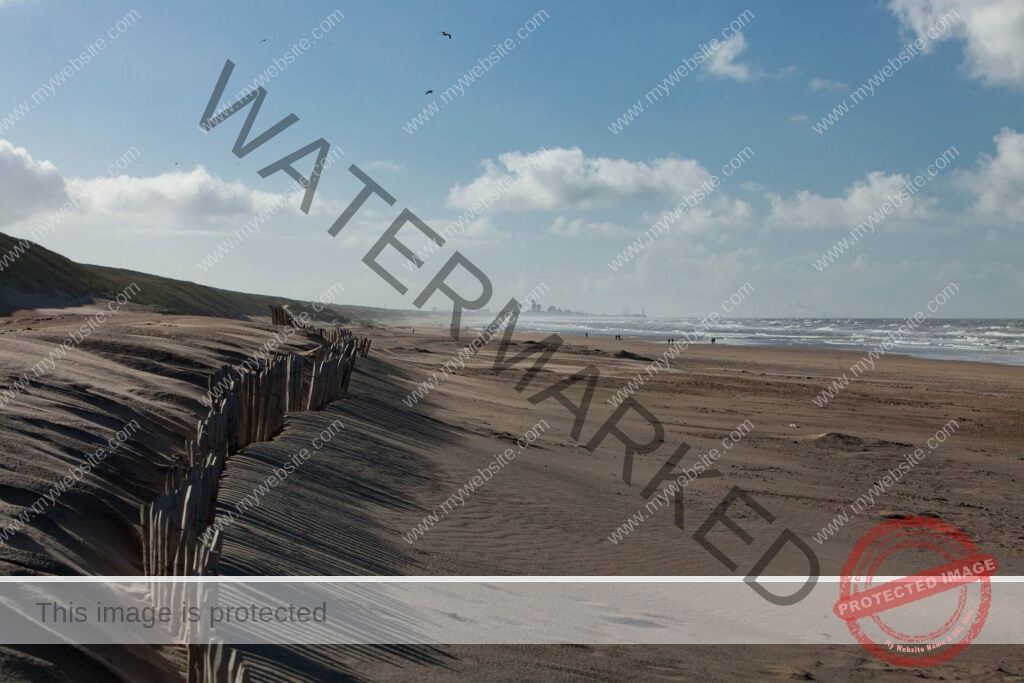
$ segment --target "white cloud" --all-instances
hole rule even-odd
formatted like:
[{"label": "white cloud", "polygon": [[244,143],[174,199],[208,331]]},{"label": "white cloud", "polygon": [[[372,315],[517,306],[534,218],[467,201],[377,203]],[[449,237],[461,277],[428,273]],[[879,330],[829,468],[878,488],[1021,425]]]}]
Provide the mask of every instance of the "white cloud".
[{"label": "white cloud", "polygon": [[494,225],[490,215],[481,215],[476,218],[466,226],[464,233],[459,235],[458,240],[466,240],[489,244],[495,244],[507,238],[510,234]]},{"label": "white cloud", "polygon": [[[29,231],[48,216],[56,217],[56,223],[80,230],[110,231],[115,230],[193,232],[199,229],[244,222],[274,203],[283,204],[283,195],[255,190],[238,181],[228,181],[211,174],[201,166],[189,172],[177,171],[149,177],[136,177],[125,174],[87,179],[62,177],[55,165],[48,161],[37,161],[23,148],[17,148],[0,138],[0,226],[11,226],[11,230],[22,233]],[[288,204],[279,210],[297,214],[303,192],[296,191]]]},{"label": "white cloud", "polygon": [[[467,209],[502,182],[507,189],[489,210],[554,210],[587,209],[638,200],[671,199],[677,201],[694,190],[711,174],[694,160],[665,158],[644,162],[602,157],[587,157],[579,147],[569,149],[557,148],[527,156],[517,151],[499,155],[499,164],[487,159],[483,163],[485,173],[465,186],[456,184],[449,192],[448,205]],[[523,165],[530,156],[538,159],[535,169],[529,170]],[[516,168],[522,168],[525,174],[515,179]],[[505,181],[510,176],[514,178],[513,185]]]},{"label": "white cloud", "polygon": [[566,237],[576,237],[582,235],[595,237],[614,238],[625,237],[632,234],[629,230],[621,226],[606,221],[592,222],[581,219],[568,220],[565,216],[558,216],[547,231],[548,234]]},{"label": "white cloud", "polygon": [[809,86],[811,90],[822,92],[830,92],[842,94],[849,92],[850,88],[846,83],[824,78],[816,78],[811,79]]},{"label": "white cloud", "polygon": [[[829,229],[844,226],[853,227],[863,221],[899,192],[911,178],[900,174],[886,174],[880,171],[875,171],[868,174],[865,180],[854,182],[841,197],[824,197],[802,189],[787,199],[773,192],[766,195],[771,203],[771,212],[766,222],[770,227],[805,229]],[[934,204],[934,200],[915,195],[904,201],[897,210],[899,219],[922,218]]]},{"label": "white cloud", "polygon": [[[752,206],[744,200],[735,200],[724,194],[713,194],[677,218],[675,222],[668,224],[671,233],[717,238],[731,235],[740,229],[751,227],[755,216]],[[666,212],[660,213],[645,212],[640,218],[645,230],[664,219],[665,215],[675,207],[670,207]],[[720,187],[715,192],[722,192]]]},{"label": "white cloud", "polygon": [[[956,39],[964,41],[965,62],[963,67],[969,75],[990,86],[1001,85],[1024,87],[1024,19],[1024,4],[1019,0],[890,0],[889,8],[899,20],[902,27],[928,43],[924,51],[929,51],[935,42]],[[928,37],[929,29],[934,37]]]},{"label": "white cloud", "polygon": [[971,208],[972,212],[985,217],[1004,219],[1014,224],[1024,224],[1024,134],[1005,128],[994,138],[997,150],[995,156],[984,154],[979,159],[976,170],[957,173],[956,178],[968,192],[974,196],[975,202]]},{"label": "white cloud", "polygon": [[806,114],[797,114],[790,117],[789,120],[791,122],[805,122],[809,120],[809,118]]},{"label": "white cloud", "polygon": [[[213,175],[200,166],[189,172],[175,172],[149,177],[118,176],[97,178],[90,180],[73,179],[68,181],[68,192],[81,195],[87,199],[83,213],[111,217],[130,222],[133,228],[145,229],[149,227],[191,227],[215,225],[235,217],[251,216],[268,206],[278,195],[251,189],[239,181],[230,182]],[[292,203],[296,205],[301,202],[301,192],[292,197]]]},{"label": "white cloud", "polygon": [[0,227],[13,224],[34,214],[56,210],[67,201],[68,196],[65,190],[65,182],[54,164],[48,161],[36,161],[25,148],[15,147],[5,139],[0,140]]},{"label": "white cloud", "polygon": [[723,42],[708,60],[708,72],[716,76],[733,79],[742,82],[750,81],[758,75],[750,65],[736,62],[737,57],[748,47],[745,36],[741,33],[736,33],[734,36]]}]

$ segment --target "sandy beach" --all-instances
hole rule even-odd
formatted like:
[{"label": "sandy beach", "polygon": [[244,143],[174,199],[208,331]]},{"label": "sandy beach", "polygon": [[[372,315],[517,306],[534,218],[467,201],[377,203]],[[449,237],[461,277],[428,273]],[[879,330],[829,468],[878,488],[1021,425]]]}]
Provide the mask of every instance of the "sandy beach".
[{"label": "sandy beach", "polygon": [[[405,328],[373,333],[376,351],[353,383],[352,396],[324,415],[305,415],[275,443],[257,447],[227,475],[224,501],[229,507],[263,478],[275,462],[306,443],[333,418],[345,420],[347,439],[310,462],[311,471],[290,486],[303,504],[282,497],[239,522],[227,535],[226,557],[231,573],[331,574],[372,573],[494,575],[620,575],[724,574],[720,564],[674,526],[672,510],[664,509],[617,545],[606,538],[643,504],[638,492],[660,466],[660,459],[637,457],[633,486],[621,481],[622,454],[612,439],[592,454],[570,438],[572,416],[552,400],[533,406],[512,388],[522,372],[510,377],[491,373],[495,342],[411,409],[401,399],[464,346],[438,334]],[[838,574],[855,541],[878,522],[897,515],[934,514],[964,529],[1012,572],[1020,572],[1021,515],[1012,505],[1021,472],[1020,449],[1023,369],[890,356],[879,362],[875,373],[822,409],[810,399],[861,354],[693,345],[637,395],[665,422],[669,444],[685,439],[697,453],[715,447],[746,418],[757,426],[717,464],[725,475],[686,490],[687,529],[695,530],[733,485],[740,485],[813,546],[824,574]],[[507,647],[404,648],[386,655],[363,648],[319,648],[316,657],[284,648],[293,673],[315,681],[321,656],[371,680],[697,680],[711,678],[854,680],[913,679],[917,674],[879,663],[858,647],[663,647],[659,646]],[[590,419],[599,425],[613,410],[602,401],[648,362],[612,358],[620,349],[653,358],[663,345],[566,337],[567,345],[535,380],[538,390],[593,362],[602,372]],[[906,454],[921,446],[952,418],[962,426],[902,482],[823,545],[810,538]],[[487,486],[410,545],[405,538],[411,528],[540,419],[552,425]],[[1019,673],[1018,657],[1007,647],[976,647],[934,673],[976,679]],[[738,540],[728,550],[740,562],[753,563],[768,543],[745,548]],[[772,568],[778,574],[804,572],[795,562]],[[517,342],[540,341],[542,335],[522,334]],[[319,510],[312,520],[298,510]],[[751,512],[736,514],[755,524]]]},{"label": "sandy beach", "polygon": [[[824,574],[838,574],[855,541],[883,519],[916,514],[935,515],[963,529],[1009,573],[1020,573],[1022,515],[1012,504],[1020,478],[1024,368],[889,356],[822,408],[810,400],[860,354],[702,344],[690,346],[634,394],[663,423],[667,445],[691,444],[684,464],[717,447],[744,421],[751,426],[715,463],[723,477],[698,480],[685,491],[685,535],[666,506],[613,543],[609,537],[647,502],[638,493],[661,466],[668,448],[634,461],[631,485],[622,480],[622,446],[611,437],[591,452],[584,445],[614,410],[606,401],[650,361],[615,357],[621,351],[652,360],[666,349],[664,344],[570,337],[522,394],[514,390],[525,366],[494,374],[495,341],[410,407],[409,394],[465,346],[433,329],[376,326],[357,331],[373,338],[373,353],[358,366],[347,396],[322,411],[289,415],[284,432],[271,442],[252,445],[229,460],[217,503],[223,515],[273,470],[336,420],[345,427],[285,482],[225,530],[220,573],[234,575],[714,575],[728,572],[689,536],[737,484],[813,547]],[[42,376],[4,409],[5,519],[11,520],[73,462],[133,418],[142,428],[83,483],[63,494],[55,507],[9,540],[0,551],[7,573],[136,574],[140,569],[137,505],[156,496],[173,452],[193,428],[209,369],[242,359],[274,330],[269,324],[122,312],[61,362],[61,374]],[[458,680],[492,678],[551,680],[696,679],[707,676],[831,679],[847,671],[858,680],[914,676],[878,662],[858,647],[742,647],[748,656],[734,657],[735,647],[594,646],[308,647],[248,648],[253,670],[290,680],[322,680],[327,670],[365,680]],[[29,368],[62,338],[69,323],[88,311],[22,313],[3,324],[5,382]],[[174,648],[78,647],[70,657],[126,675],[173,680],[181,659]],[[925,444],[952,419],[957,427],[900,481],[821,544],[811,539],[908,453]],[[533,405],[525,398],[591,364],[601,373],[580,440],[572,439],[573,416],[553,399]],[[468,480],[531,429],[537,435],[499,475],[410,543],[408,534]],[[934,673],[974,679],[1019,671],[1009,648],[977,646]],[[52,666],[48,648],[5,650],[12,677]],[[750,565],[766,550],[767,536],[748,546],[723,534],[714,538],[740,565]],[[797,553],[781,556],[769,573],[805,573]],[[649,426],[633,414],[622,425],[639,440]],[[509,352],[519,352],[543,336],[517,333]],[[745,509],[733,516],[757,529],[755,515]],[[315,342],[296,335],[290,346],[309,349]]]}]

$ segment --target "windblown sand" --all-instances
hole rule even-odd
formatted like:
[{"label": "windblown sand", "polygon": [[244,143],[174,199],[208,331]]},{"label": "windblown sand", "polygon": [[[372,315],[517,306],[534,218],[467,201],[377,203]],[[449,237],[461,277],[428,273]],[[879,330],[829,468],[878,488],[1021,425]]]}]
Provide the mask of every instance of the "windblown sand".
[{"label": "windblown sand", "polygon": [[[693,345],[635,394],[666,425],[666,447],[636,460],[631,486],[622,481],[622,449],[612,438],[592,453],[570,437],[573,416],[553,400],[531,405],[525,398],[592,363],[601,370],[600,383],[581,437],[584,444],[614,409],[605,401],[648,362],[613,358],[620,349],[653,359],[666,348],[638,341],[567,339],[567,343],[523,394],[514,391],[523,369],[493,374],[494,344],[410,409],[402,400],[463,346],[433,331],[375,330],[372,356],[359,365],[347,398],[323,413],[295,415],[282,438],[250,449],[229,467],[220,504],[231,507],[335,418],[346,424],[345,439],[332,441],[256,510],[243,516],[227,533],[222,571],[241,574],[631,575],[728,574],[727,570],[689,537],[733,486],[739,485],[815,548],[823,574],[838,574],[854,543],[875,524],[898,515],[933,514],[962,528],[1009,573],[1021,573],[1024,536],[1016,477],[1024,475],[1021,448],[1024,368],[884,357],[872,372],[821,409],[810,400],[861,357],[859,353]],[[276,648],[262,653],[268,671],[286,670],[290,679],[322,680],[328,668],[371,680],[679,680],[800,678],[828,680],[911,679],[917,675],[880,663],[859,647],[459,646],[367,648]],[[639,492],[681,440],[693,447],[682,463],[690,464],[748,418],[756,427],[716,463],[724,477],[698,481],[685,490],[686,535],[674,525],[673,510],[665,508],[616,545],[606,538],[644,504]],[[921,446],[953,418],[960,428],[882,497],[821,546],[810,539],[908,453]],[[541,419],[550,427],[486,485],[412,545],[404,539],[414,526]],[[927,674],[975,679],[1024,673],[1019,649],[976,646],[954,661]],[[750,547],[724,533],[710,537],[743,567],[751,567],[778,533],[741,506],[733,511],[757,539]],[[803,557],[781,554],[771,573],[804,573]],[[641,419],[629,421],[639,441],[648,433]],[[520,334],[515,352],[543,335]]]},{"label": "windblown sand", "polygon": [[[887,356],[821,409],[810,400],[861,357],[859,353],[695,345],[643,385],[635,397],[666,425],[665,446],[634,463],[632,485],[622,481],[622,447],[610,437],[592,454],[583,446],[614,410],[606,401],[649,362],[613,356],[621,350],[654,359],[667,348],[639,341],[570,338],[523,394],[514,390],[523,370],[493,374],[493,343],[411,409],[402,400],[461,349],[443,330],[357,330],[375,339],[370,358],[359,361],[347,397],[322,412],[291,415],[281,437],[253,446],[229,461],[218,506],[227,510],[335,419],[346,429],[225,531],[223,574],[631,575],[726,574],[727,570],[689,537],[733,486],[741,487],[814,547],[824,574],[837,574],[859,536],[884,519],[911,514],[933,514],[963,529],[983,550],[999,558],[1002,573],[1022,574],[1024,535],[1017,477],[1024,476],[1024,368]],[[265,324],[124,312],[108,323],[0,413],[5,468],[0,496],[5,524],[129,419],[138,419],[144,429],[100,469],[0,549],[6,573],[134,574],[140,571],[136,507],[159,493],[164,474],[200,415],[206,373],[225,362],[237,363],[266,340],[272,328]],[[655,680],[763,679],[908,680],[916,674],[880,663],[859,647],[569,646],[344,647],[255,647],[247,654],[261,680]],[[16,680],[96,680],[95,670],[114,672],[126,680],[173,680],[181,655],[173,648],[10,648],[3,651],[3,676]],[[681,441],[692,446],[682,464],[689,465],[748,418],[755,428],[715,464],[724,476],[695,482],[685,492],[686,534],[674,526],[673,511],[666,507],[615,545],[606,538],[647,502],[638,493]],[[0,322],[0,380],[7,384],[45,356],[86,312],[25,314]],[[952,419],[960,427],[896,485],[821,546],[811,540],[837,514]],[[403,536],[497,455],[543,419],[549,428],[498,475],[412,545]],[[526,397],[592,363],[602,372],[579,443],[570,437],[574,417],[554,400],[531,405]],[[974,646],[950,663],[927,671],[930,676],[1012,680],[1024,672],[1019,648]],[[711,537],[744,568],[753,564],[777,535],[750,511],[736,513],[757,539],[750,547],[724,534]],[[780,555],[772,573],[803,573],[802,557]],[[644,441],[649,428],[631,416],[623,425]],[[544,335],[516,334],[517,352]],[[296,348],[312,348],[314,341],[295,336]],[[568,393],[578,401],[583,384]]]},{"label": "windblown sand", "polygon": [[[0,387],[7,389],[25,375],[30,383],[0,409],[0,441],[3,445],[0,475],[0,527],[6,526],[47,493],[54,501],[0,547],[0,574],[46,574],[141,575],[142,569],[138,506],[162,493],[165,471],[179,461],[186,438],[194,438],[197,419],[206,412],[199,400],[206,390],[206,375],[225,363],[238,364],[272,337],[271,325],[200,317],[158,316],[130,307],[111,316],[105,301],[79,309],[25,311],[0,320]],[[115,674],[129,681],[180,681],[184,653],[177,648],[65,647],[0,647],[0,680],[108,680]],[[132,419],[140,424],[125,443],[62,494],[53,488],[74,467],[103,446]],[[32,369],[98,311],[108,314],[106,321],[51,365],[46,362],[39,377]],[[313,349],[319,342],[299,332],[286,345],[293,350]]]}]

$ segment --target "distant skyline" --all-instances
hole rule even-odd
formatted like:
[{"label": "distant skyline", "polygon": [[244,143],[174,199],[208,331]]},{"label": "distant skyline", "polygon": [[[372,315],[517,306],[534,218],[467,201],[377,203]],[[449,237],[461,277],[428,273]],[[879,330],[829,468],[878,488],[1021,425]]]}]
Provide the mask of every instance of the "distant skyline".
[{"label": "distant skyline", "polygon": [[[315,2],[290,7],[268,2],[78,5],[48,0],[0,1],[0,56],[8,66],[0,112],[0,231],[39,243],[76,261],[125,268],[241,291],[312,300],[339,281],[347,304],[405,309],[456,249],[488,274],[494,288],[491,311],[543,284],[549,289],[540,304],[614,315],[627,306],[655,317],[706,316],[748,281],[755,290],[730,317],[907,317],[954,281],[961,290],[940,312],[941,317],[1024,317],[1024,4],[1013,0],[890,0],[796,7],[763,1],[703,3],[649,2],[629,7],[605,1],[578,6],[381,3],[370,6]],[[205,133],[197,127],[227,59],[235,65],[220,106],[258,78],[267,92],[248,141],[294,112],[298,120],[241,160],[231,152],[252,104]],[[410,289],[402,297],[361,260],[404,207],[449,240],[414,271],[389,247],[378,261]],[[263,178],[256,172],[321,137],[333,151],[306,216],[299,208],[304,193],[281,171]],[[398,200],[392,207],[374,195],[336,238],[326,232],[364,186],[347,168],[354,163]],[[410,225],[399,236],[415,250],[426,242]],[[438,293],[422,308],[450,310],[450,302]],[[308,175],[315,155],[293,162]]]}]

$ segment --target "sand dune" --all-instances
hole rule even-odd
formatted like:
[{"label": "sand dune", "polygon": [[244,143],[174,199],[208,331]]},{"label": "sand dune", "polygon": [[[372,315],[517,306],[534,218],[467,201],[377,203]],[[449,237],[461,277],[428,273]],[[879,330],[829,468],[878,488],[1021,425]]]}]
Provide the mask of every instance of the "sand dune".
[{"label": "sand dune", "polygon": [[[208,372],[226,362],[239,362],[272,335],[270,325],[209,318],[165,317],[137,311],[120,311],[54,363],[55,368],[38,377],[31,370],[87,318],[106,306],[93,305],[64,311],[26,311],[0,321],[0,385],[7,389],[25,375],[31,381],[0,408],[0,429],[4,445],[3,476],[0,482],[0,526],[8,527],[42,498],[45,502],[24,527],[9,536],[0,548],[0,570],[5,574],[60,574],[137,575],[142,573],[138,506],[161,493],[166,469],[179,459],[182,442],[194,432]],[[57,667],[74,680],[97,680],[94,671],[118,672],[129,680],[178,680],[181,654],[177,649],[94,647],[67,649],[45,648],[8,650],[4,679],[45,680],[39,672]],[[133,419],[138,423],[126,442],[61,494],[54,485]],[[311,349],[317,342],[301,333],[290,339],[293,348]]]}]

